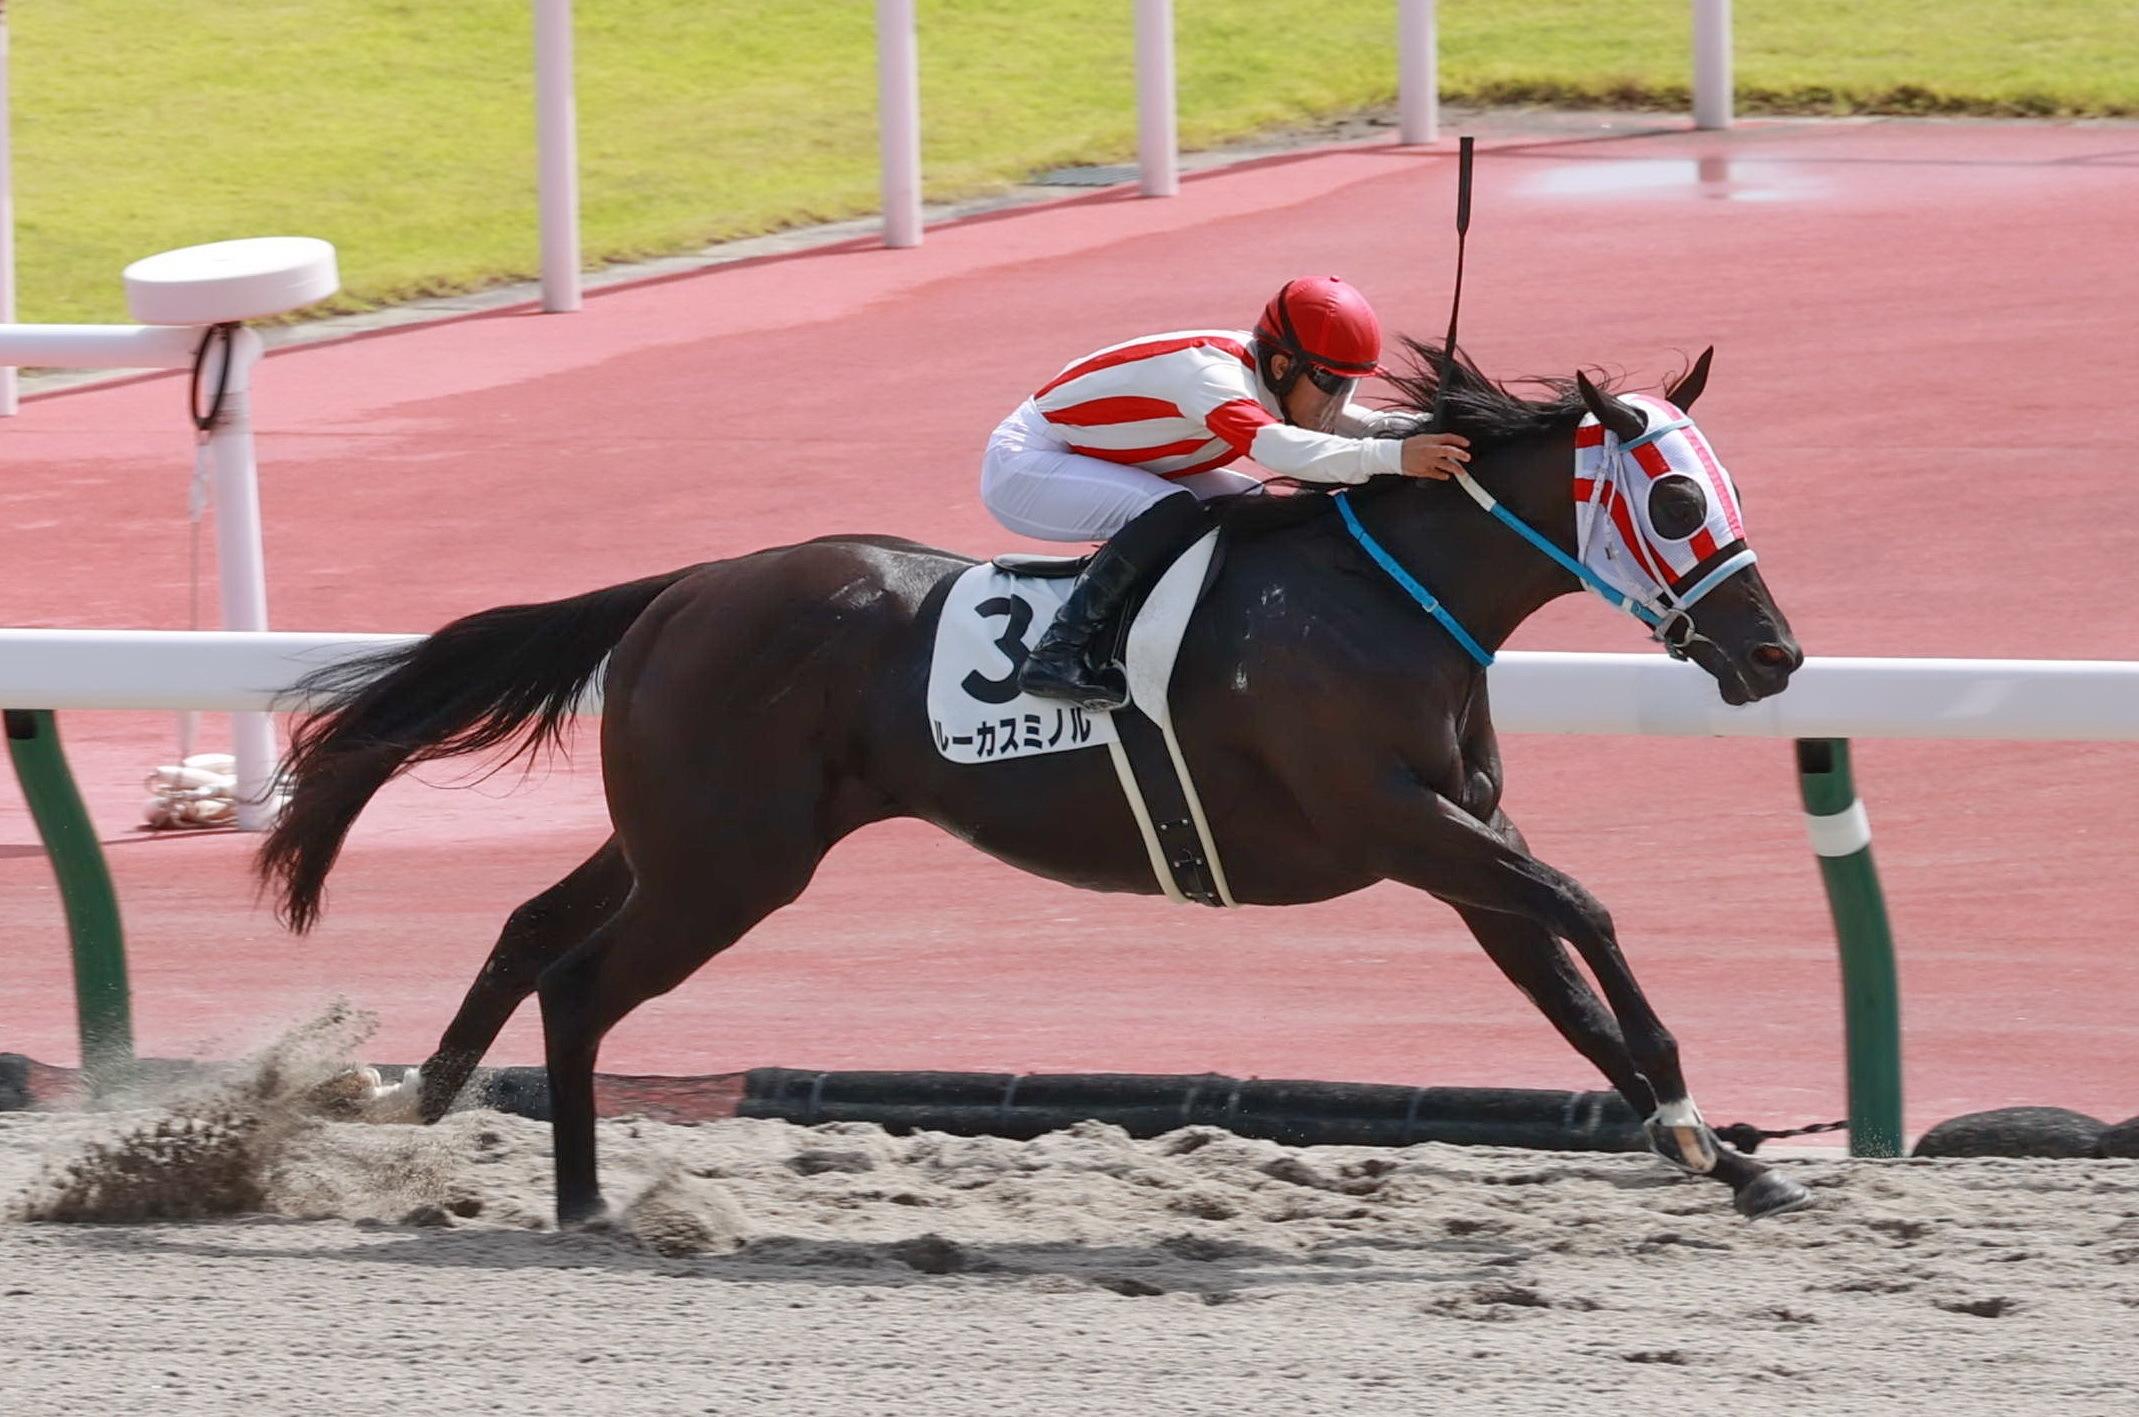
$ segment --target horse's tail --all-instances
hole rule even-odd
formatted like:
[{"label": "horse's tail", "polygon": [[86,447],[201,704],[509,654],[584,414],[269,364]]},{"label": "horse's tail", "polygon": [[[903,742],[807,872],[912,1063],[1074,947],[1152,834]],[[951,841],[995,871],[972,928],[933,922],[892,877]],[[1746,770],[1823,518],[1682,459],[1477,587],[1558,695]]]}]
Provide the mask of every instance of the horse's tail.
[{"label": "horse's tail", "polygon": [[657,597],[694,567],[553,602],[495,608],[458,619],[417,643],[359,656],[308,675],[293,688],[291,696],[316,704],[293,729],[282,780],[292,787],[287,805],[260,850],[254,867],[264,887],[278,896],[278,916],[296,933],[307,931],[321,914],[324,885],[350,827],[370,798],[390,779],[416,764],[516,744],[506,762],[560,742],[574,705],[618,641]]}]

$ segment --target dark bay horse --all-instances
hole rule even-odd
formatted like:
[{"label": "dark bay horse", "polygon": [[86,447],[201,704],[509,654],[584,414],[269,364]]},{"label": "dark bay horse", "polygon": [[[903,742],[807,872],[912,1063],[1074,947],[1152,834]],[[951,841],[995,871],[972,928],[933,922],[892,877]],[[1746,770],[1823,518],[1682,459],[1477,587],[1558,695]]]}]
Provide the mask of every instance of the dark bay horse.
[{"label": "dark bay horse", "polygon": [[[516,909],[419,1080],[421,1117],[440,1117],[518,1004],[538,992],[552,1095],[558,1218],[565,1225],[600,1216],[592,1076],[603,1035],[640,1003],[672,989],[807,887],[826,850],[865,823],[918,816],[1021,869],[1085,889],[1157,894],[1149,857],[1105,754],[1085,752],[958,766],[938,756],[923,702],[933,634],[951,581],[972,561],[900,539],[853,534],[761,551],[544,604],[497,608],[456,620],[422,642],[318,672],[297,689],[316,707],[293,732],[290,803],[257,862],[292,930],[309,928],[348,828],[378,787],[416,763],[509,746],[531,753],[561,738],[579,695],[606,665],[600,751],[614,835],[566,878]],[[1534,858],[1499,803],[1503,776],[1482,666],[1362,553],[1325,492],[1214,503],[1225,532],[1223,568],[1186,633],[1173,682],[1175,720],[1238,899],[1263,906],[1322,901],[1393,879],[1452,905],[1499,968],[1636,1109],[1665,1160],[1729,1184],[1748,1217],[1804,1205],[1803,1187],[1719,1142],[1690,1100],[1675,1041],[1641,993],[1604,907],[1575,880]],[[1474,482],[1563,552],[1577,550],[1576,443],[1635,445],[1653,421],[1691,406],[1707,376],[1708,354],[1668,392],[1669,406],[1609,394],[1579,375],[1519,398],[1457,358],[1414,344],[1421,361],[1395,383],[1408,409],[1426,411],[1445,381],[1443,424],[1472,439]],[[1575,575],[1492,519],[1457,484],[1384,478],[1348,494],[1352,512],[1490,651],[1546,602],[1580,588]],[[1802,655],[1743,545],[1724,545],[1662,593],[1707,575],[1697,609],[1675,614],[1662,638],[1706,670],[1733,704],[1782,691]],[[1701,441],[1708,483],[1645,458],[1654,524],[1686,519],[1688,498],[1723,497],[1726,480]]]}]

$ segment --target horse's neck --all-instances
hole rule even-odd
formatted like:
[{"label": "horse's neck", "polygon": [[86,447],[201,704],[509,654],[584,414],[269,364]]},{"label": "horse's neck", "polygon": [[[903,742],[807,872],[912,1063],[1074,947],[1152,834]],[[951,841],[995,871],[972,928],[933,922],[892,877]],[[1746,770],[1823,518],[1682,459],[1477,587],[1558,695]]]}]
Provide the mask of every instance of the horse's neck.
[{"label": "horse's neck", "polygon": [[[1496,651],[1528,617],[1552,600],[1580,588],[1573,577],[1454,487],[1401,489],[1389,498],[1388,531],[1374,531],[1405,566],[1411,569],[1485,648]],[[1565,548],[1572,525],[1572,446],[1565,438],[1510,446],[1479,454],[1471,474],[1512,513]]]}]

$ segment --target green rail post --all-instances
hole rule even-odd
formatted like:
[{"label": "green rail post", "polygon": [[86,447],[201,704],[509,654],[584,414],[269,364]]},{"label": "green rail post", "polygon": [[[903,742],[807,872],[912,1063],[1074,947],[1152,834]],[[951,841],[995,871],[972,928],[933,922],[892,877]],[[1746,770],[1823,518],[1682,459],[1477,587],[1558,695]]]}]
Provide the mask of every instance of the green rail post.
[{"label": "green rail post", "polygon": [[115,892],[97,836],[64,758],[53,714],[47,710],[5,710],[5,733],[11,757],[33,819],[50,858],[62,898],[72,946],[80,1043],[84,1070],[92,1084],[128,1070],[134,1058],[130,1000],[122,929]]},{"label": "green rail post", "polygon": [[1799,739],[1795,744],[1802,800],[1814,849],[1817,853],[1839,945],[1845,1009],[1850,1149],[1854,1156],[1899,1157],[1902,1144],[1902,1062],[1898,988],[1892,937],[1883,896],[1873,861],[1868,820],[1852,778],[1847,739]]}]

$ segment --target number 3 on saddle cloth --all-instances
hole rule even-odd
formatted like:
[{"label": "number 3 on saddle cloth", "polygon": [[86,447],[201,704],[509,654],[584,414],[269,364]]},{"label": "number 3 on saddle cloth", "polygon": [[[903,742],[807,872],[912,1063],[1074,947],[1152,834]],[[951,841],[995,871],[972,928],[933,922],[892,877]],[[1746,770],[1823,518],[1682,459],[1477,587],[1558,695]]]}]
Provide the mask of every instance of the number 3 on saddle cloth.
[{"label": "number 3 on saddle cloth", "polygon": [[980,765],[1083,749],[1105,749],[1138,825],[1158,884],[1170,899],[1218,906],[1235,904],[1174,729],[1166,692],[1189,616],[1216,573],[1218,532],[1213,530],[1178,558],[1131,614],[1124,657],[1132,704],[1114,712],[1086,710],[1061,701],[1019,693],[1016,672],[1070,594],[1081,559],[1008,557],[977,565],[957,576],[944,603],[934,640],[926,700],[933,738],[940,754],[952,763]]}]

